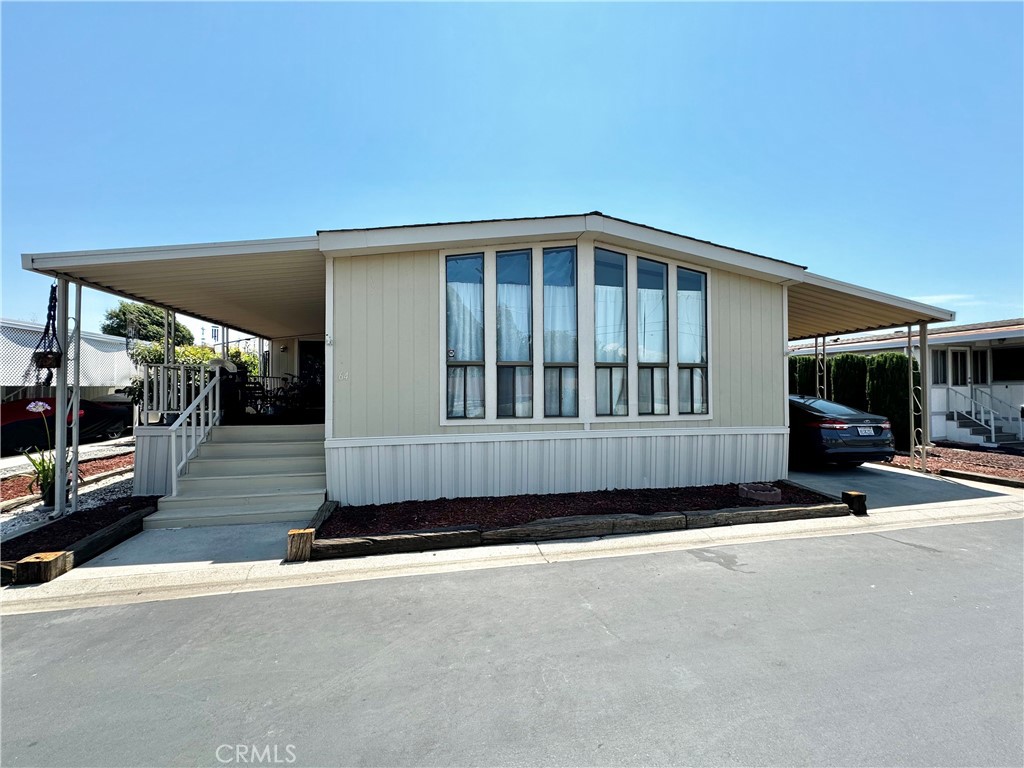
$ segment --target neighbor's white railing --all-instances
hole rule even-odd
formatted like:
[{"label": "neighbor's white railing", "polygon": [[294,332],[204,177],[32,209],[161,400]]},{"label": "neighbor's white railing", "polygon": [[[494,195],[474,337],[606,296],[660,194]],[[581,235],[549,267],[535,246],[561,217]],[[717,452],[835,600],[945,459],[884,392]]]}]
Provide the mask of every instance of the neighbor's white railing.
[{"label": "neighbor's white railing", "polygon": [[1016,432],[1019,439],[1024,440],[1024,421],[1021,417],[1019,409],[995,396],[989,391],[977,388],[974,392],[975,399],[980,403],[990,408],[998,420],[1006,423],[1009,432]]},{"label": "neighbor's white railing", "polygon": [[[171,496],[177,496],[178,477],[184,473],[190,459],[194,457],[210,432],[220,421],[220,368],[170,427],[171,487]],[[182,433],[180,443],[177,436],[180,429]]]},{"label": "neighbor's white railing", "polygon": [[146,364],[142,366],[143,394],[140,410],[141,425],[150,425],[154,415],[159,417],[160,423],[166,423],[165,417],[169,414],[179,414],[192,402],[196,399],[197,393],[205,384],[206,367],[202,365],[170,364]]},{"label": "neighbor's white railing", "polygon": [[954,414],[954,418],[961,414],[977,422],[988,430],[991,444],[996,442],[996,427],[997,415],[993,409],[957,390],[950,388],[949,393],[951,398],[948,404],[949,410]]}]

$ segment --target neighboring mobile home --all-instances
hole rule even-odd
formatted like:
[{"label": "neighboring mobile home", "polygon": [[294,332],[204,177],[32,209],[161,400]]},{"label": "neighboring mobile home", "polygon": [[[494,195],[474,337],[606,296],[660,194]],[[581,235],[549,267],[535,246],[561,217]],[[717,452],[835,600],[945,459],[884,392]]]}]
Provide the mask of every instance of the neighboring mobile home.
[{"label": "neighboring mobile home", "polygon": [[[43,335],[44,325],[2,318],[0,325],[0,392],[4,401],[34,397],[54,397],[54,386],[47,387],[37,383],[37,372],[32,362],[32,354]],[[128,355],[124,338],[97,333],[81,332],[81,379],[82,397],[86,399],[110,399],[115,389],[127,386],[136,370]]]},{"label": "neighboring mobile home", "polygon": [[[187,430],[208,431],[205,413],[217,421],[210,396],[177,426],[139,429],[136,492],[169,494],[150,526],[163,514],[174,524],[263,519],[291,519],[323,495],[352,505],[441,497],[561,492],[775,480],[786,476],[788,436],[786,352],[788,340],[951,320],[952,312],[816,275],[805,267],[591,212],[581,215],[323,231],[313,237],[24,256],[24,267],[272,339],[271,374],[289,373],[322,350],[325,374],[321,424],[301,427],[216,426],[208,443],[193,451]],[[259,446],[277,439],[281,449]],[[244,462],[263,455],[262,465]]]},{"label": "neighboring mobile home", "polygon": [[[928,340],[929,349],[931,438],[959,442],[991,445],[1024,441],[1020,410],[1024,407],[1024,318],[932,328]],[[837,339],[828,342],[826,349],[828,356],[848,352],[868,355],[886,351],[907,352],[907,330],[889,334]],[[791,346],[791,354],[812,354],[814,345],[801,344]],[[920,357],[920,337],[912,333],[911,344],[915,357]]]}]

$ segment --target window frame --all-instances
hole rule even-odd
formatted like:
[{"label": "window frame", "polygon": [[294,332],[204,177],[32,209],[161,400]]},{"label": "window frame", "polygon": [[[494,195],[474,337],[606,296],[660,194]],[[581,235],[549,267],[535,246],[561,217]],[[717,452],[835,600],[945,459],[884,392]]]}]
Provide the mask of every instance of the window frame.
[{"label": "window frame", "polygon": [[[527,431],[537,426],[563,424],[574,429],[582,425],[631,424],[639,426],[655,423],[701,426],[712,426],[716,414],[714,346],[715,342],[716,269],[685,260],[684,255],[666,256],[588,237],[576,239],[555,239],[524,242],[514,241],[436,250],[439,279],[438,294],[440,302],[438,313],[440,367],[438,400],[439,414],[435,423],[440,427],[479,426],[499,426]],[[485,386],[485,414],[483,418],[447,418],[446,385],[445,266],[447,257],[484,252]],[[497,417],[496,312],[496,252],[532,248],[533,325],[533,418]],[[560,366],[544,363],[543,330],[543,249],[566,247],[576,248],[577,350],[577,416],[545,416],[544,397],[545,368]],[[594,320],[594,250],[598,247],[625,254],[627,259],[627,374],[628,416],[596,416],[596,370],[593,328]],[[638,382],[637,294],[628,287],[637,285],[636,263],[639,257],[669,265],[668,313],[669,323],[668,366],[669,412],[664,414],[639,415]],[[706,283],[707,387],[707,413],[678,414],[678,361],[676,292],[672,267],[680,267],[705,274]]]},{"label": "window frame", "polygon": [[[529,337],[528,341],[529,355],[526,360],[498,360],[497,345],[495,351],[495,379],[496,391],[500,396],[501,369],[512,369],[512,415],[504,415],[500,414],[500,399],[496,402],[495,415],[497,419],[518,421],[532,419],[536,409],[535,392],[533,381],[536,371],[534,364],[536,328],[534,326],[535,312],[534,314],[535,292],[533,273],[533,263],[535,256],[532,247],[495,249],[495,315],[494,319],[496,338],[499,321],[498,314],[497,291],[498,284],[497,265],[498,257],[504,254],[513,254],[526,253],[528,262],[527,267],[529,278]],[[519,379],[518,372],[520,368],[530,369],[530,416],[516,416],[519,392]],[[485,374],[485,394],[486,392],[486,372]],[[485,322],[486,320],[486,301],[485,303]],[[486,340],[486,321],[484,333]]]},{"label": "window frame", "polygon": [[[636,351],[636,323],[635,319],[636,297],[631,293],[630,286],[637,286],[635,255],[632,262],[632,281],[630,273],[631,262],[629,254],[624,250],[595,244],[593,256],[595,275],[591,288],[594,312],[590,319],[596,339],[596,258],[598,249],[621,256],[623,260],[623,290],[625,297],[625,342],[627,354],[626,360],[622,362],[597,361],[596,342],[591,350],[594,360],[594,417],[617,421],[638,414],[638,408],[633,406],[633,398],[637,396]],[[612,369],[620,369],[624,371],[624,386],[626,390],[626,412],[621,414],[613,413],[612,383],[614,375]],[[599,413],[597,402],[597,377],[608,375],[609,413]]]},{"label": "window frame", "polygon": [[[546,420],[555,419],[571,419],[577,421],[581,419],[580,374],[581,349],[580,344],[580,258],[578,243],[571,246],[544,246],[539,249],[541,262],[540,266],[541,282],[539,291],[542,305],[540,309],[541,326],[540,330],[541,342],[540,360],[541,364],[541,390],[543,394],[540,417]],[[547,250],[558,250],[570,248],[574,251],[574,294],[576,321],[576,359],[575,363],[565,362],[546,362],[545,341],[543,337],[546,332],[545,317],[546,306],[543,302],[545,284],[543,279],[545,258]],[[567,415],[562,413],[562,396],[564,385],[563,371],[566,367],[575,369],[576,381],[576,415]],[[549,369],[557,370],[559,382],[559,414],[547,414],[547,400],[546,385],[547,373]],[[533,409],[537,416],[536,403]]]},{"label": "window frame", "polygon": [[[482,251],[472,250],[464,252],[448,254],[442,261],[443,328],[442,333],[444,355],[446,364],[443,371],[444,381],[442,388],[443,404],[443,412],[445,419],[457,422],[478,422],[486,418],[487,411],[486,406],[487,376],[486,359],[487,355],[486,344],[488,321],[486,302],[486,259]],[[449,260],[461,257],[481,257],[482,281],[481,288],[483,295],[482,315],[481,322],[484,339],[484,358],[480,360],[454,360],[448,353],[448,328],[447,305],[448,266]],[[465,416],[466,409],[469,374],[469,368],[478,368],[482,370],[485,397],[483,416]],[[463,368],[462,381],[462,416],[451,416],[448,411],[448,382],[452,369]]]},{"label": "window frame", "polygon": [[[711,382],[710,378],[711,360],[711,332],[709,319],[710,299],[710,275],[708,270],[681,265],[675,265],[675,287],[673,291],[674,301],[675,335],[670,341],[674,342],[676,359],[675,374],[675,382],[676,388],[674,406],[676,415],[710,417],[711,407]],[[702,275],[704,279],[704,297],[705,363],[682,362],[678,360],[679,331],[678,326],[678,284],[680,268]],[[694,371],[701,371],[705,384],[705,411],[692,411],[685,412],[680,410],[679,389],[679,378],[683,370],[690,370],[690,395],[691,409],[694,401]]]}]

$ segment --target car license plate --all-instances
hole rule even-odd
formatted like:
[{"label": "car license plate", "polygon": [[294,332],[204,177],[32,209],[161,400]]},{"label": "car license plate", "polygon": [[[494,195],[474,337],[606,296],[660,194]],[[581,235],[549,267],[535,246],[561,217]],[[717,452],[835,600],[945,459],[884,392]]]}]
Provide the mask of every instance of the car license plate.
[{"label": "car license plate", "polygon": [[873,427],[869,427],[860,426],[858,429],[859,434],[863,436],[869,436],[874,435],[874,431]]}]

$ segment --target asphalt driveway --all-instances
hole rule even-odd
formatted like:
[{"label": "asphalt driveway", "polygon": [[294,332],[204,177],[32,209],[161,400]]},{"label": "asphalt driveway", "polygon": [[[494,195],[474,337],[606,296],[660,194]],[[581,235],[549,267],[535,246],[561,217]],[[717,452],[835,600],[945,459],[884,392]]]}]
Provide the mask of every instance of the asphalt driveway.
[{"label": "asphalt driveway", "polygon": [[1022,494],[1019,489],[990,486],[985,488],[944,477],[928,476],[894,467],[866,464],[855,468],[844,468],[829,466],[813,471],[789,471],[789,478],[795,482],[823,493],[839,496],[844,491],[859,491],[867,494],[869,511],[911,505],[974,500],[996,499],[1002,497],[1020,500]]}]

